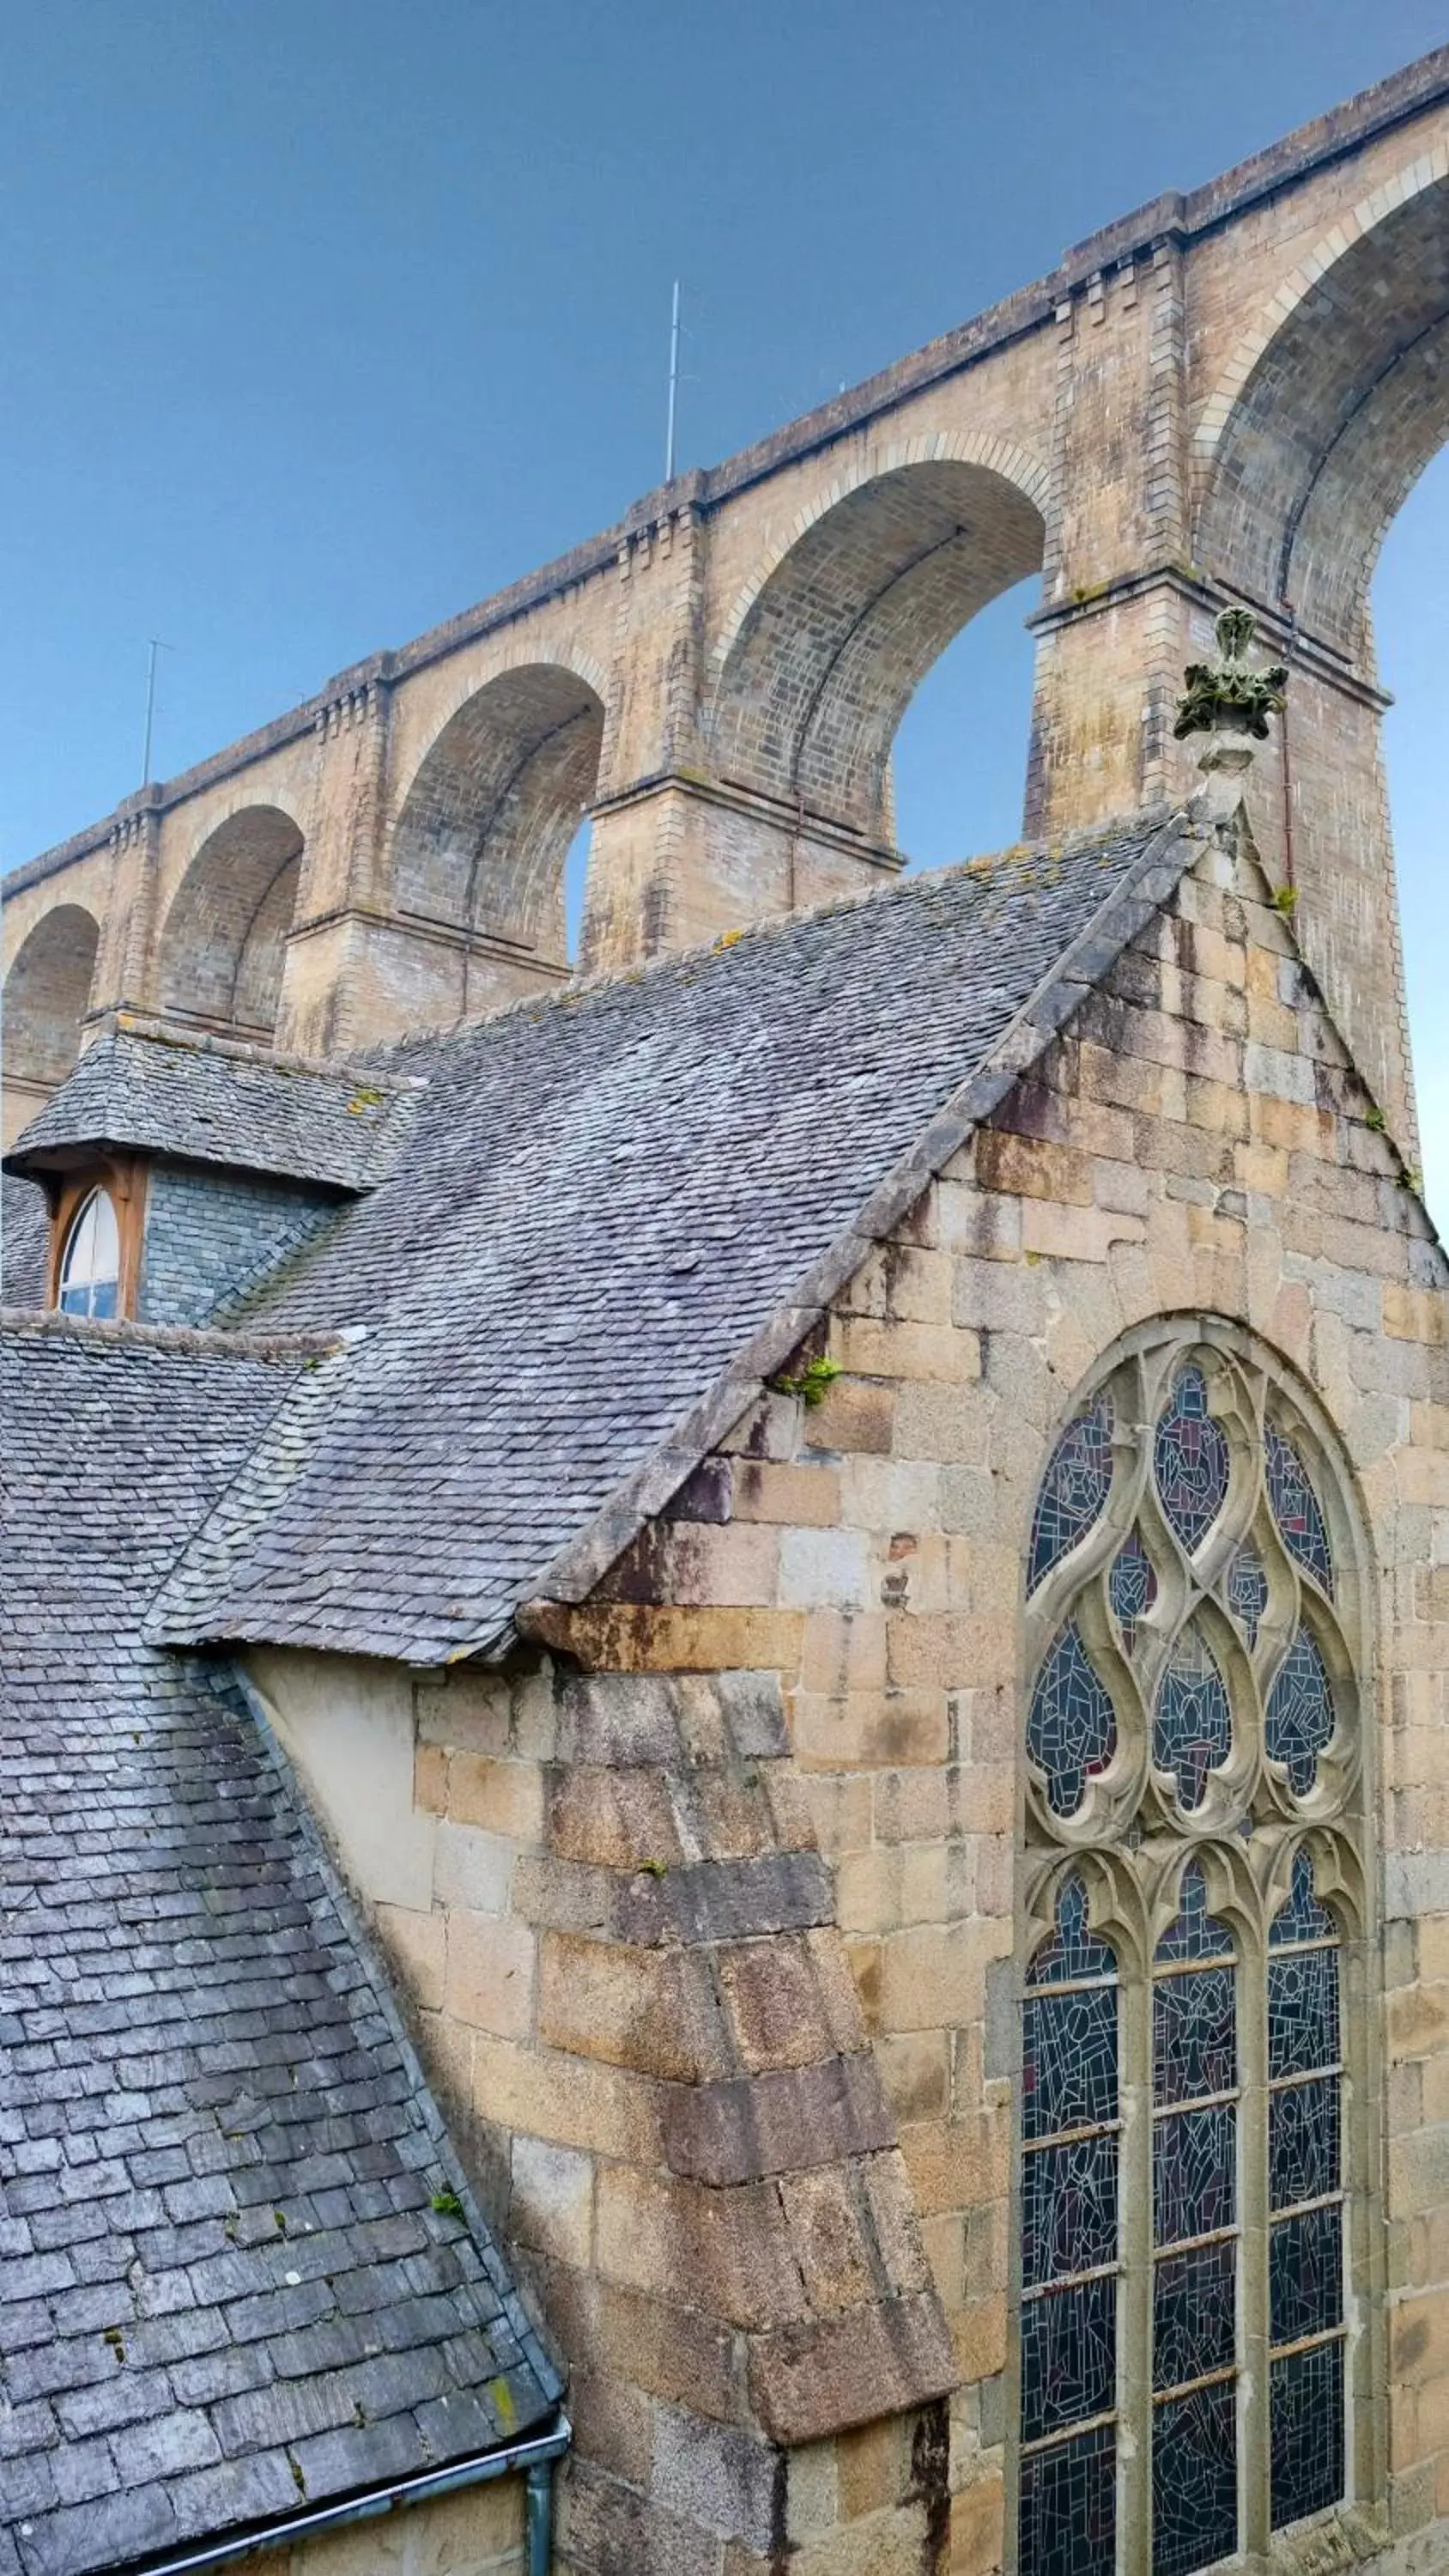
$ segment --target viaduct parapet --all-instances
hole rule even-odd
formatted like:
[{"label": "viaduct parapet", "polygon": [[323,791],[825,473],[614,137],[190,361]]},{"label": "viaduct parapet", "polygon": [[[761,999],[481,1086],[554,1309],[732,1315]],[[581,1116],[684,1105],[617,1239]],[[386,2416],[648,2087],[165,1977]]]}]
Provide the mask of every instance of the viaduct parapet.
[{"label": "viaduct parapet", "polygon": [[563,862],[582,815],[592,818],[582,962],[612,967],[879,879],[898,868],[890,768],[892,737],[915,687],[947,643],[994,595],[1037,574],[1035,703],[1023,830],[1045,838],[1188,790],[1193,752],[1171,738],[1183,663],[1210,650],[1212,615],[1229,598],[1254,606],[1269,650],[1290,665],[1289,714],[1259,766],[1255,819],[1274,878],[1293,891],[1302,943],[1394,1131],[1412,1148],[1413,1117],[1369,590],[1384,531],[1449,429],[1449,46],[1203,188],[1163,197],[1092,236],[1051,275],[735,458],[656,489],[599,537],[407,646],[359,663],[302,706],[168,783],[152,785],[4,882],[6,1136],[33,1114],[88,1037],[124,1008],[309,1053],[344,1049],[482,1014],[567,974]]}]

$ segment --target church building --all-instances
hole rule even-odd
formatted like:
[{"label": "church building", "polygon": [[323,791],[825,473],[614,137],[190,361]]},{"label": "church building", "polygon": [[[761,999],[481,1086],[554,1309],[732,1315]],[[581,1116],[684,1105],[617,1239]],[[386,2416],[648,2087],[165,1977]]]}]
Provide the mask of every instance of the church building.
[{"label": "church building", "polygon": [[[1391,886],[1339,937],[1322,845],[1283,854],[1283,734],[1297,691],[1350,687],[1239,583],[1192,573],[1158,779],[1098,818],[932,874],[850,858],[839,813],[764,900],[765,791],[718,792],[714,876],[735,912],[553,976],[479,913],[451,951],[514,977],[475,1008],[407,1007],[427,918],[386,1010],[361,905],[307,1048],[214,998],[263,989],[272,914],[210,915],[211,1002],[113,994],[29,1088],[5,1161],[0,2016],[0,2576],[1123,2576],[1435,2576],[1449,2554],[1449,1275],[1420,1193],[1402,1031],[1369,1003],[1402,990]],[[1434,56],[1399,119],[1442,112],[1449,62]],[[141,977],[137,894],[102,945]],[[1328,736],[1303,758],[1309,811],[1328,813]],[[150,825],[111,845],[119,886]]]}]

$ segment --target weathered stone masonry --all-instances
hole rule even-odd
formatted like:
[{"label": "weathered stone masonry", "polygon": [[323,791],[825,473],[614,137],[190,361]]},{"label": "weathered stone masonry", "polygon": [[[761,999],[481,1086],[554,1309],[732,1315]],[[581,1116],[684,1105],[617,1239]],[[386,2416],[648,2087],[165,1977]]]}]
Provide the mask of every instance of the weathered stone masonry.
[{"label": "weathered stone masonry", "polygon": [[1042,571],[1027,829],[1044,837],[1180,793],[1187,770],[1169,730],[1179,676],[1224,597],[1248,599],[1292,670],[1289,719],[1263,768],[1258,828],[1271,878],[1298,887],[1302,943],[1393,1131],[1414,1149],[1368,590],[1385,527],[1445,433],[1449,49],[1441,50],[1206,187],[1157,200],[1079,244],[1052,275],[734,459],[645,496],[616,527],[412,644],[360,662],[304,705],[16,872],[5,887],[10,1133],[56,1081],[80,1039],[125,1005],[320,1051],[482,1014],[564,972],[561,865],[581,812],[593,814],[585,954],[613,965],[868,881],[897,865],[888,754],[899,715],[929,663],[978,607],[1012,583]]},{"label": "weathered stone masonry", "polygon": [[[1209,843],[1174,901],[836,1302],[819,1342],[842,1368],[819,1407],[768,1393],[586,1603],[535,1607],[537,1646],[505,1671],[425,1678],[269,1651],[250,1660],[378,1912],[439,2078],[470,2114],[497,2204],[572,2363],[580,2443],[564,2501],[564,2564],[586,2576],[632,2568],[810,2576],[984,2575],[1004,2564],[1021,1744],[1020,1601],[1027,1518],[1054,1429],[1085,1372],[1143,1319],[1199,1311],[1243,1324],[1314,1386],[1348,1449],[1376,1550],[1378,1657],[1371,1706],[1383,1911],[1385,2093],[1372,2114],[1385,2198],[1355,2178],[1370,2397],[1361,2498],[1333,2563],[1431,2570],[1449,2544],[1449,2363],[1444,2348],[1444,1960],[1449,1951],[1443,1764],[1449,1410],[1442,1258],[1253,858]],[[349,1795],[359,1744],[411,1793],[408,1832],[378,1833],[380,1771]]]}]

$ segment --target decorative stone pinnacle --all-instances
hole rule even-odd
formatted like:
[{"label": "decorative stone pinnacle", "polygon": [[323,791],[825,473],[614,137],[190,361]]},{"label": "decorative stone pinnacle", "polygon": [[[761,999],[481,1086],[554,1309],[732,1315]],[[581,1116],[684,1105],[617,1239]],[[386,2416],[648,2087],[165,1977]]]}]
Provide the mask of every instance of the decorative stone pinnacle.
[{"label": "decorative stone pinnacle", "polygon": [[1186,693],[1180,702],[1174,729],[1175,738],[1183,739],[1197,732],[1249,734],[1261,741],[1268,737],[1268,716],[1283,712],[1288,674],[1287,666],[1250,667],[1244,658],[1257,629],[1257,620],[1247,608],[1229,606],[1218,615],[1215,626],[1220,658],[1216,662],[1191,664],[1186,669]]}]

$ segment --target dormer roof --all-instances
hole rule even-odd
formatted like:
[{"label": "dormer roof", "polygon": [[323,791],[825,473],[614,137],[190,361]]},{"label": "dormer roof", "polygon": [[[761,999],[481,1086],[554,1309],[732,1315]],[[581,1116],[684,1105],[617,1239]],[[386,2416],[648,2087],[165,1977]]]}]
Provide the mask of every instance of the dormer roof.
[{"label": "dormer roof", "polygon": [[72,1072],[3,1158],[6,1172],[27,1175],[73,1168],[107,1151],[123,1151],[306,1182],[326,1191],[354,1195],[373,1189],[392,1167],[425,1086],[419,1077],[275,1056],[264,1050],[124,1018],[83,1053]]}]

